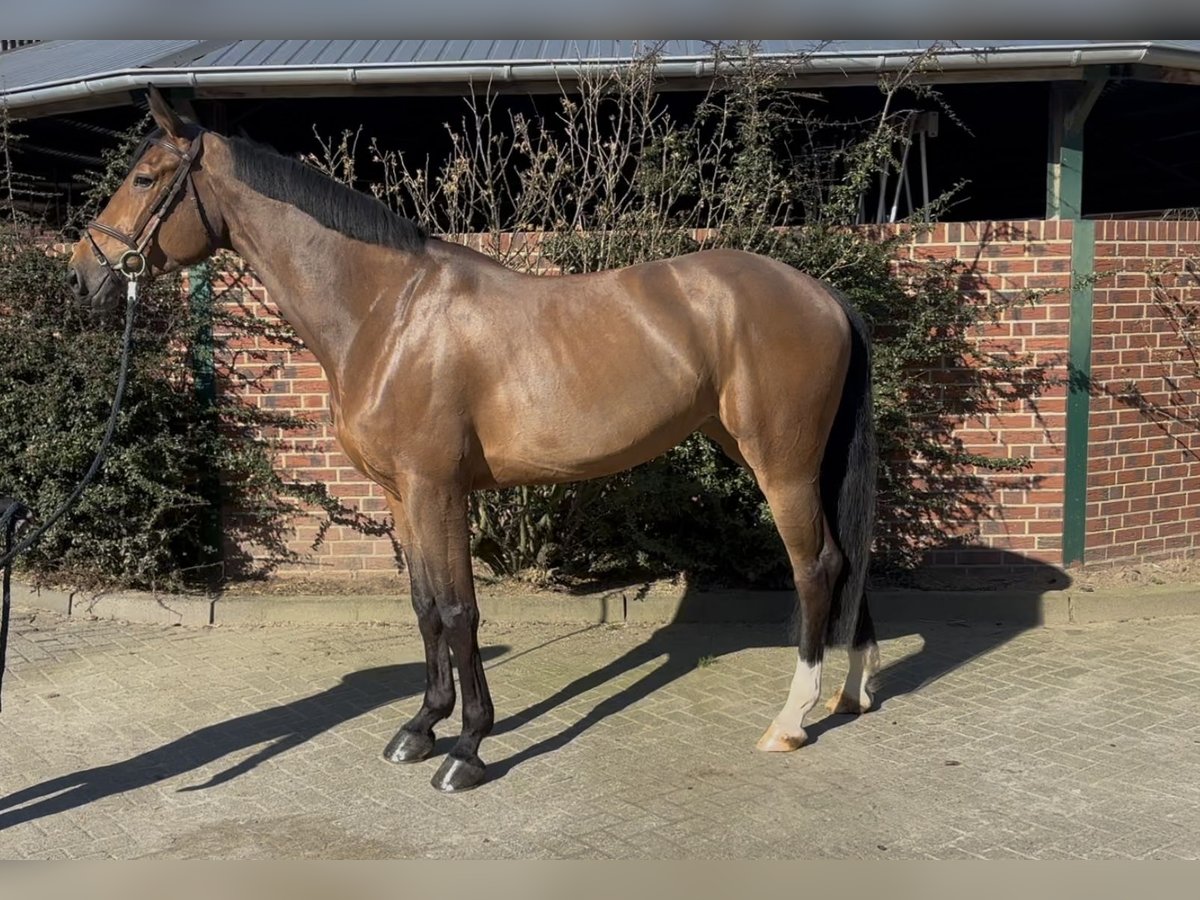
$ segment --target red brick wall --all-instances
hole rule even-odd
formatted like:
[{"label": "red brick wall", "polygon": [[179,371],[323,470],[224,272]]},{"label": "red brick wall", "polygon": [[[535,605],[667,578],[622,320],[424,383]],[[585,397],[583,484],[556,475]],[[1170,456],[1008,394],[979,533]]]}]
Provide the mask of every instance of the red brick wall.
[{"label": "red brick wall", "polygon": [[[1186,271],[1192,261],[1200,261],[1200,221],[1147,222],[1097,222],[1092,371],[1093,391],[1089,424],[1089,461],[1086,558],[1088,562],[1160,557],[1195,550],[1200,535],[1200,389],[1200,361],[1189,352],[1178,327],[1179,317],[1199,301],[1194,278]],[[1165,293],[1155,290],[1152,275],[1159,271]]]},{"label": "red brick wall", "polygon": [[[1036,399],[998,400],[958,425],[954,433],[968,451],[984,455],[1028,457],[1030,464],[1024,471],[1004,474],[975,469],[981,512],[973,524],[946,533],[944,546],[931,552],[928,560],[939,569],[966,571],[1027,561],[1061,562],[1066,363],[1069,320],[1071,222],[945,223],[913,237],[906,251],[914,257],[955,258],[965,263],[964,301],[995,291],[1014,298],[1026,291],[1046,292],[1035,304],[1015,310],[974,337],[981,351],[1023,353],[1050,380]],[[1088,502],[1088,560],[1107,560],[1191,548],[1200,527],[1200,466],[1196,428],[1136,410],[1113,393],[1113,384],[1132,377],[1154,404],[1186,414],[1185,404],[1169,391],[1164,376],[1182,381],[1186,392],[1198,387],[1170,334],[1166,320],[1156,312],[1145,269],[1153,262],[1178,262],[1195,252],[1200,233],[1197,223],[1109,223],[1097,224],[1097,266],[1105,273],[1097,285],[1094,379],[1102,386],[1093,401],[1091,424],[1092,463]],[[382,492],[355,471],[336,446],[329,423],[327,387],[313,356],[302,349],[290,349],[259,338],[238,349],[232,362],[243,372],[260,373],[273,364],[280,369],[244,393],[250,402],[294,410],[312,418],[314,429],[285,434],[280,466],[300,478],[324,481],[335,496],[379,522],[388,518]],[[301,560],[280,569],[280,574],[321,573],[353,578],[394,568],[394,549],[388,537],[368,537],[335,525],[314,551],[321,515],[298,517],[290,544]],[[261,287],[252,283],[249,294],[255,312],[273,312]]]},{"label": "red brick wall", "polygon": [[[1045,383],[1034,398],[999,398],[959,424],[953,432],[965,451],[983,456],[1028,458],[1029,464],[1019,472],[997,472],[969,466],[966,472],[980,488],[974,499],[980,511],[970,522],[945,533],[945,545],[928,553],[926,559],[937,570],[963,575],[996,569],[998,573],[1015,565],[1060,562],[1064,467],[1067,337],[1070,315],[1070,263],[1072,226],[1068,220],[942,224],[916,237],[908,250],[916,258],[958,259],[965,264],[964,302],[993,293],[1015,302],[1032,292],[1038,298],[1029,305],[1016,305],[995,324],[984,326],[973,338],[980,353],[1008,353],[1028,362],[1027,382],[1037,370]],[[1000,384],[1000,391],[1008,393],[1009,384]]]}]

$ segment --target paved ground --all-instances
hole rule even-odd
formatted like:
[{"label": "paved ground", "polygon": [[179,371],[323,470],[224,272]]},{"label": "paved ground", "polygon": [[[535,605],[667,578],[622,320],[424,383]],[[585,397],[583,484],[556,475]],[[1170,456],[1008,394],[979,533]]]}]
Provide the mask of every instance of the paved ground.
[{"label": "paved ground", "polygon": [[[401,626],[175,628],[63,619],[48,613],[20,612],[14,620],[0,729],[0,857],[414,857],[421,856],[710,857],[1199,857],[1200,830],[1200,617],[1018,631],[998,626],[892,625],[885,630],[879,710],[863,718],[829,717],[809,728],[814,744],[788,756],[757,754],[752,745],[785,696],[794,659],[775,628],[740,626],[485,627],[483,637],[499,725],[483,750],[494,780],[472,793],[443,797],[427,784],[439,760],[402,768],[383,762],[378,752],[416,702],[423,672],[417,634]],[[834,653],[824,679],[828,693],[844,669],[844,655]]]}]

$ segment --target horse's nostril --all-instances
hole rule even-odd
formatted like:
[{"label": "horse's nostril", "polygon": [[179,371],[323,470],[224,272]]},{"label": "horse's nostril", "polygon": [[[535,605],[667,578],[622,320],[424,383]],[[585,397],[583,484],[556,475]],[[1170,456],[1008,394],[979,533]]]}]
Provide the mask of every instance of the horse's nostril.
[{"label": "horse's nostril", "polygon": [[71,269],[68,273],[67,279],[68,285],[74,294],[78,297],[84,294],[85,290],[77,271]]}]

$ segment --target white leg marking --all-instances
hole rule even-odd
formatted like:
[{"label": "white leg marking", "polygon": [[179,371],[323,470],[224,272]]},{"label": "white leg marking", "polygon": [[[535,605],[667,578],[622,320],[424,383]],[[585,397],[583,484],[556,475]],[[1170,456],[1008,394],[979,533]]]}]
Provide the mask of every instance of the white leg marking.
[{"label": "white leg marking", "polygon": [[811,665],[798,658],[796,669],[785,705],[757,744],[758,749],[766,751],[787,751],[797,749],[805,743],[807,737],[801,723],[804,717],[817,703],[820,695],[821,673],[821,662]]},{"label": "white leg marking", "polygon": [[855,714],[865,712],[871,708],[872,698],[868,688],[869,681],[879,668],[878,644],[872,642],[860,648],[850,648],[849,653],[849,667],[845,685],[841,691],[831,699],[827,707],[834,712]]}]

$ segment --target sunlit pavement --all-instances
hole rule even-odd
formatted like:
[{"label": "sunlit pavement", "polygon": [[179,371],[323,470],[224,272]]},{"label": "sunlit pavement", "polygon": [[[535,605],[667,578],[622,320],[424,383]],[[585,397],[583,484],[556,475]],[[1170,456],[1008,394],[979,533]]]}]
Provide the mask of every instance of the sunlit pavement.
[{"label": "sunlit pavement", "polygon": [[[481,636],[498,722],[482,748],[491,780],[471,793],[438,794],[428,782],[458,729],[454,719],[441,727],[435,758],[407,767],[384,762],[380,750],[418,703],[425,669],[417,631],[401,626],[160,627],[73,619],[18,609],[14,617],[0,728],[0,855],[7,858],[152,857],[887,857],[1196,858],[1200,845],[1200,617],[1022,630],[996,625],[918,623],[884,628],[878,710],[857,719],[814,710],[810,745],[792,754],[759,754],[753,744],[785,698],[795,659],[778,628],[762,626],[484,626]],[[846,655],[832,651],[825,672],[825,696],[837,688]]]}]

